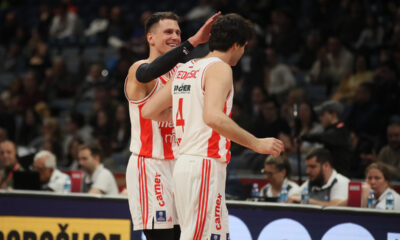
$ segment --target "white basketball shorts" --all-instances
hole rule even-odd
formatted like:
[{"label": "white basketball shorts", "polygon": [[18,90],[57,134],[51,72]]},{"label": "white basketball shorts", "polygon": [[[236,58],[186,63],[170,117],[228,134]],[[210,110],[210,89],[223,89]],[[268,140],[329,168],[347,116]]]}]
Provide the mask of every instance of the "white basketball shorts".
[{"label": "white basketball shorts", "polygon": [[178,216],[180,221],[181,233],[181,240],[225,240],[229,239],[228,213],[225,200],[226,164],[211,158],[205,158],[197,156],[180,155],[176,163],[173,176],[175,189],[175,198]]},{"label": "white basketball shorts", "polygon": [[133,230],[166,229],[173,228],[173,226],[178,224],[177,214],[175,207],[173,188],[173,180],[172,176],[174,167],[176,160],[164,160],[148,158],[132,154],[129,160],[126,173],[126,181],[130,211],[133,223]]}]

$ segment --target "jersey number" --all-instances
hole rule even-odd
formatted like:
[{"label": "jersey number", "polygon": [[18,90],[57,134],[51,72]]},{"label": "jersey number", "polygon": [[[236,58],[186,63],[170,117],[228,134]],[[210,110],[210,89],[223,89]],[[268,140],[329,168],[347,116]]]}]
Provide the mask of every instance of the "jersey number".
[{"label": "jersey number", "polygon": [[184,131],[185,120],[183,119],[182,108],[183,102],[183,98],[179,98],[179,101],[178,110],[176,114],[176,126],[182,126],[182,131]]}]

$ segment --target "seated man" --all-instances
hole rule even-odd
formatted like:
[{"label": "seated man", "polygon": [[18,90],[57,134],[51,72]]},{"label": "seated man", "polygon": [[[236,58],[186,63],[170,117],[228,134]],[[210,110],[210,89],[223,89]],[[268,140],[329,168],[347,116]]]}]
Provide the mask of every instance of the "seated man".
[{"label": "seated man", "polygon": [[348,184],[350,180],[344,176],[336,172],[336,171],[332,166],[332,157],[329,151],[323,148],[319,148],[312,151],[306,158],[306,172],[309,178],[300,188],[299,193],[289,197],[289,202],[300,202],[300,194],[305,187],[308,186],[309,192],[309,203],[318,205],[331,206],[339,205],[343,201],[347,199],[348,195]]},{"label": "seated man", "polygon": [[82,192],[99,194],[114,195],[118,195],[118,188],[114,177],[112,173],[101,164],[101,149],[96,145],[80,145],[79,150],[78,156],[80,167],[81,165],[83,172],[84,170],[83,181]]},{"label": "seated man", "polygon": [[383,164],[389,171],[392,176],[396,179],[400,179],[400,121],[397,120],[390,123],[387,128],[387,136],[388,144],[382,148],[379,154],[378,158],[379,162]]},{"label": "seated man", "polygon": [[35,171],[39,172],[40,180],[42,184],[41,189],[51,191],[58,193],[62,193],[64,191],[64,187],[66,183],[71,178],[67,174],[63,173],[56,168],[56,156],[50,152],[45,150],[38,152],[34,157],[34,162],[33,166]]},{"label": "seated man", "polygon": [[11,141],[7,140],[4,141],[0,142],[0,166],[5,169],[4,170],[1,178],[0,179],[0,189],[8,189],[12,188],[13,184],[13,178],[14,172],[21,171],[23,171],[23,167],[18,163],[17,156],[17,152],[15,144]]}]

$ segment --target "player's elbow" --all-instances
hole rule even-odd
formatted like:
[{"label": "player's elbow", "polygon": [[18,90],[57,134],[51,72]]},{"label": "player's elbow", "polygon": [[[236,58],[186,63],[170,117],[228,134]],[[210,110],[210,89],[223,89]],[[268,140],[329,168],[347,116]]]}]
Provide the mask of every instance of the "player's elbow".
[{"label": "player's elbow", "polygon": [[203,120],[206,125],[213,129],[217,129],[220,124],[220,122],[217,115],[212,113],[213,112],[206,112],[206,110],[203,114]]}]

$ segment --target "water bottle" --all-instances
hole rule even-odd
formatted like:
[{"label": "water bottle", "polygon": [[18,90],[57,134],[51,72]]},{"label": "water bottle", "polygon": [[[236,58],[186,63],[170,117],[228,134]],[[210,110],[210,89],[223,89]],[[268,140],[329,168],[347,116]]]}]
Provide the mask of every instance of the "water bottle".
[{"label": "water bottle", "polygon": [[370,193],[368,194],[367,201],[367,208],[375,208],[376,202],[375,198],[374,191],[373,189],[370,189]]},{"label": "water bottle", "polygon": [[309,204],[309,195],[308,186],[305,186],[302,191],[301,194],[301,204]]},{"label": "water bottle", "polygon": [[68,177],[65,182],[64,186],[63,193],[70,193],[71,191],[71,181],[69,177]]},{"label": "water bottle", "polygon": [[394,210],[394,197],[392,192],[391,191],[387,191],[389,192],[386,195],[386,210]]},{"label": "water bottle", "polygon": [[284,203],[288,201],[288,196],[287,187],[286,185],[282,185],[282,186],[279,198],[279,202],[280,202]]},{"label": "water bottle", "polygon": [[252,187],[251,196],[253,198],[258,198],[260,196],[259,193],[258,183],[253,183]]}]

